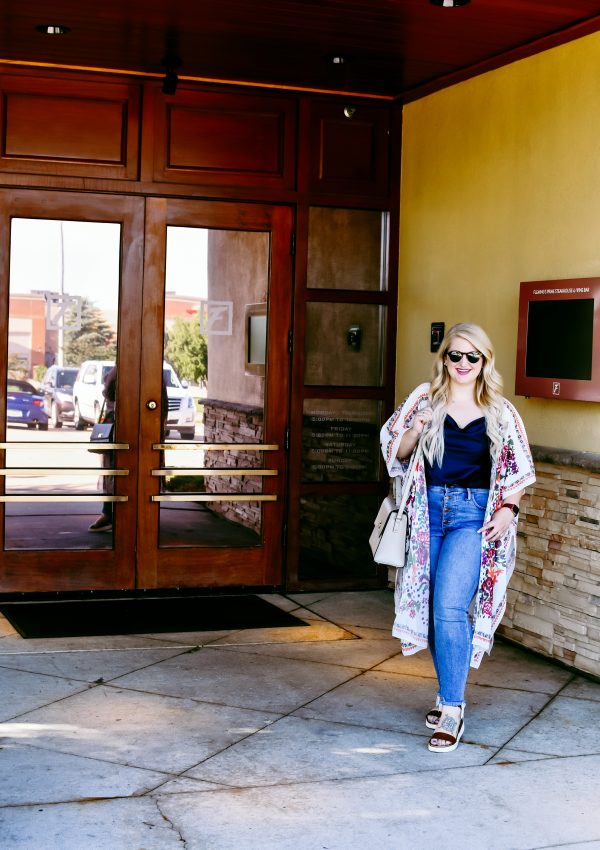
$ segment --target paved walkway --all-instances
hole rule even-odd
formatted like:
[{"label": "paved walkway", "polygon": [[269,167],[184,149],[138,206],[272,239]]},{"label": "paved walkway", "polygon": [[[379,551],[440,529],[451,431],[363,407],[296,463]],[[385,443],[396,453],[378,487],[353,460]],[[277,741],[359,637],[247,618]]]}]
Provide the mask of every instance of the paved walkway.
[{"label": "paved walkway", "polygon": [[469,682],[465,737],[454,754],[429,754],[423,717],[435,694],[432,665],[426,652],[404,659],[390,633],[392,594],[383,592],[277,596],[268,598],[304,619],[306,626],[281,629],[25,641],[0,619],[0,847],[4,850],[263,850],[441,850],[540,850],[544,848],[600,849],[600,735],[600,685],[500,641]]}]

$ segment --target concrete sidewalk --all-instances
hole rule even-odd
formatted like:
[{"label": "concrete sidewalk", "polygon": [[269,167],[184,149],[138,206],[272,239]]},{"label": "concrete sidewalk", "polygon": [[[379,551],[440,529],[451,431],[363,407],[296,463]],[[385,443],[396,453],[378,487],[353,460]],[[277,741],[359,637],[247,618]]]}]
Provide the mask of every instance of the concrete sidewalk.
[{"label": "concrete sidewalk", "polygon": [[424,717],[436,691],[428,653],[402,659],[398,642],[390,637],[393,599],[388,591],[364,593],[309,594],[267,597],[305,620],[306,626],[279,629],[25,641],[0,619],[0,730],[0,846],[5,850],[283,850],[441,850],[540,850],[547,847],[600,849],[599,779],[600,775],[600,685],[500,641],[469,681],[465,737],[454,754],[429,754]]}]

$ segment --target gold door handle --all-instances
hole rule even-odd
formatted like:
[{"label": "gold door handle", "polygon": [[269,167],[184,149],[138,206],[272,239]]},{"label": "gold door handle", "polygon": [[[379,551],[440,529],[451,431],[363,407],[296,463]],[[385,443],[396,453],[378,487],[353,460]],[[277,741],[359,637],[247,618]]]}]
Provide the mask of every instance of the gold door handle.
[{"label": "gold door handle", "polygon": [[36,468],[23,467],[15,468],[0,468],[0,476],[9,477],[9,476],[22,477],[33,475],[47,476],[56,475],[60,475],[67,472],[74,475],[113,476],[125,476],[129,475],[129,469],[110,469],[89,467],[77,468],[70,467]]},{"label": "gold door handle", "polygon": [[[65,442],[56,441],[38,442],[12,441],[10,442],[0,442],[0,448],[5,450],[18,448],[35,449],[42,449],[46,450],[49,447],[58,447],[68,449],[72,447],[78,448],[85,447],[90,448],[91,441]],[[127,450],[131,447],[129,443],[102,443],[100,452],[107,449],[114,450]]]},{"label": "gold door handle", "polygon": [[39,502],[128,502],[128,496],[113,496],[100,493],[97,495],[61,495],[57,494],[53,495],[47,494],[42,495],[32,494],[6,495],[0,495],[0,503],[19,502],[26,502],[26,503]]},{"label": "gold door handle", "polygon": [[256,495],[220,494],[216,495],[210,494],[177,494],[175,495],[161,495],[151,496],[151,501],[156,502],[215,502],[219,501],[232,502],[273,502],[278,500],[277,495]]},{"label": "gold door handle", "polygon": [[204,467],[197,468],[187,467],[167,467],[169,468],[153,469],[151,475],[164,477],[172,475],[183,476],[187,475],[204,474],[210,475],[215,477],[232,476],[277,476],[279,473],[277,469],[247,469],[237,468],[215,467],[206,468]]},{"label": "gold door handle", "polygon": [[228,450],[247,451],[275,451],[280,449],[279,445],[275,444],[257,444],[225,443],[221,444],[215,443],[207,443],[195,441],[187,441],[184,443],[160,443],[152,445],[153,450],[187,450],[202,449],[206,451]]}]

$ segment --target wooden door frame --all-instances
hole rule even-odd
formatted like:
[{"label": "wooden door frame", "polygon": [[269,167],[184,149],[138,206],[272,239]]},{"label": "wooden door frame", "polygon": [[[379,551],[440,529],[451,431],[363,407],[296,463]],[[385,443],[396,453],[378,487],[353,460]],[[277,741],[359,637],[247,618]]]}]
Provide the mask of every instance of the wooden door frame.
[{"label": "wooden door frame", "polygon": [[[132,589],[135,584],[135,520],[137,513],[138,410],[135,403],[139,396],[140,344],[142,301],[142,249],[144,237],[144,200],[138,197],[119,195],[103,195],[24,189],[0,189],[0,327],[8,332],[10,262],[10,230],[12,218],[57,219],[96,222],[115,222],[121,225],[118,345],[117,360],[119,371],[116,408],[118,440],[129,444],[129,449],[118,452],[118,467],[129,469],[129,475],[116,478],[116,494],[127,496],[128,501],[117,504],[113,549],[90,550],[60,549],[53,550],[1,551],[2,572],[0,592],[34,592]],[[0,372],[0,426],[3,438],[6,419],[6,370]],[[0,523],[4,534],[4,504],[0,508]],[[0,457],[4,467],[5,454],[3,450]]]},{"label": "wooden door frame", "polygon": [[[281,586],[284,579],[283,531],[287,505],[287,451],[285,447],[285,431],[289,423],[289,387],[290,359],[288,342],[291,325],[292,275],[291,239],[293,216],[291,207],[248,203],[148,198],[146,210],[143,315],[143,366],[141,374],[140,417],[140,476],[138,486],[140,505],[137,542],[138,564],[137,587],[142,588],[201,587],[266,587]],[[279,445],[278,450],[268,453],[268,464],[278,467],[281,474],[263,479],[263,494],[277,494],[277,502],[263,503],[263,546],[248,548],[158,548],[159,505],[150,498],[159,493],[159,479],[151,475],[151,470],[158,466],[158,457],[151,445],[160,442],[160,414],[146,406],[148,401],[160,399],[163,352],[164,302],[164,273],[166,265],[166,230],[169,225],[228,230],[266,231],[271,233],[269,305],[269,353],[265,394],[265,442]],[[273,395],[278,392],[277,402],[273,403]]]},{"label": "wooden door frame", "polygon": [[[346,207],[339,198],[336,203],[323,204],[313,203],[299,205],[297,211],[297,243],[299,247],[295,258],[294,337],[302,343],[294,346],[291,391],[291,435],[289,483],[288,564],[286,587],[287,592],[305,592],[325,589],[338,591],[381,588],[387,585],[387,569],[375,565],[370,575],[315,578],[304,578],[301,567],[301,502],[304,497],[375,496],[378,503],[389,491],[389,478],[383,459],[379,455],[379,477],[371,481],[308,481],[303,479],[303,422],[305,401],[319,399],[371,400],[382,403],[381,425],[394,408],[394,385],[393,381],[396,345],[397,271],[398,230],[396,217],[383,206],[373,208],[388,218],[385,226],[388,243],[386,288],[379,290],[309,288],[307,284],[309,215],[312,207],[328,206],[334,209]],[[327,302],[374,305],[387,309],[382,345],[383,380],[380,386],[361,386],[317,385],[305,383],[305,338],[307,331],[306,305]],[[341,550],[338,556],[342,562],[345,554]]]}]

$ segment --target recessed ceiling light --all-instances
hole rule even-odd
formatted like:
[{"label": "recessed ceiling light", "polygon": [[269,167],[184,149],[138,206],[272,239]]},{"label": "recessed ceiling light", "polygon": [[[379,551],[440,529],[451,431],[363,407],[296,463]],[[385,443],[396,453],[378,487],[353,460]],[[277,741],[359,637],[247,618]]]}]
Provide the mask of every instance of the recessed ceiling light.
[{"label": "recessed ceiling light", "polygon": [[61,35],[70,32],[70,27],[62,25],[36,25],[35,30],[43,34],[50,35]]},{"label": "recessed ceiling light", "polygon": [[430,3],[437,6],[450,7],[463,6],[468,4],[471,0],[429,0]]},{"label": "recessed ceiling light", "polygon": [[332,63],[338,65],[344,64],[345,62],[345,57],[339,55],[337,56],[333,56],[332,59]]}]

